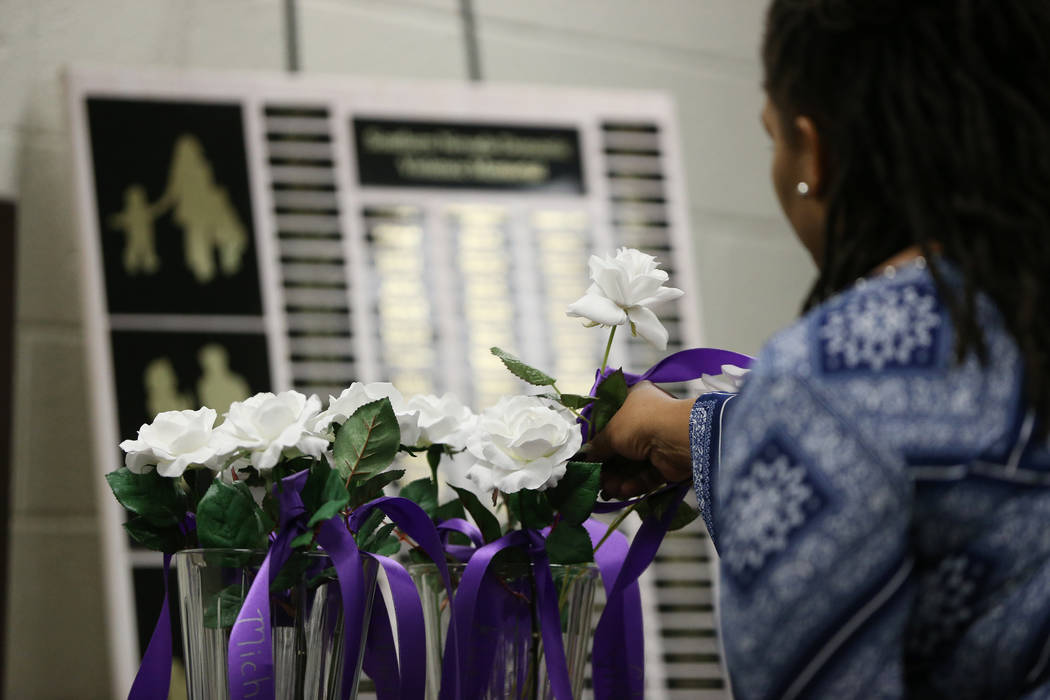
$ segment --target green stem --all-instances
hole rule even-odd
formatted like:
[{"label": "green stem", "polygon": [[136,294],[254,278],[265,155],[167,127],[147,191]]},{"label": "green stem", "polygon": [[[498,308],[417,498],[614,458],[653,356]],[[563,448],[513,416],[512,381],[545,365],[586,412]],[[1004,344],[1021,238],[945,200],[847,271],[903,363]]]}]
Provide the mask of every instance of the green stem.
[{"label": "green stem", "polygon": [[538,588],[532,563],[528,566],[531,592],[530,602],[531,614],[531,630],[529,654],[531,697],[535,700],[539,699],[539,665],[540,661],[539,648],[541,634],[539,620],[537,594]]},{"label": "green stem", "polygon": [[[582,415],[578,410],[563,404],[561,405],[568,410],[577,418],[587,423],[588,427],[591,427],[591,421],[587,418]],[[562,392],[557,388],[556,383],[551,383],[551,389],[560,397],[562,396]]]},{"label": "green stem", "polygon": [[430,465],[431,479],[431,484],[436,503],[438,502],[439,498],[438,470],[438,465]]},{"label": "green stem", "polygon": [[597,552],[599,549],[612,533],[637,507],[641,502],[640,498],[627,509],[621,512],[613,522],[609,526],[608,530],[594,548],[594,552]]},{"label": "green stem", "polygon": [[605,371],[610,353],[613,340],[618,326],[613,325],[611,329],[603,357],[601,368],[601,374]]}]

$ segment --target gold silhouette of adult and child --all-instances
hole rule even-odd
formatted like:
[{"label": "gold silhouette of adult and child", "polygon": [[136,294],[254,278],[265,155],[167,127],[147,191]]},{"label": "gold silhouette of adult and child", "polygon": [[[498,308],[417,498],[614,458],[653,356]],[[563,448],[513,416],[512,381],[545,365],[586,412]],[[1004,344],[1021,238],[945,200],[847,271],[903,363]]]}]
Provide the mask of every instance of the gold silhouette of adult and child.
[{"label": "gold silhouette of adult and child", "polygon": [[128,275],[153,275],[160,269],[161,263],[156,250],[154,224],[156,219],[170,211],[176,224],[182,229],[184,262],[198,283],[205,284],[213,280],[220,271],[225,276],[235,275],[240,269],[242,258],[248,243],[246,230],[230,200],[226,189],[215,182],[214,173],[199,139],[194,134],[184,133],[175,140],[166,190],[156,202],[150,203],[145,185],[134,183],[124,188],[124,210],[109,216],[109,227],[124,231],[123,266]]},{"label": "gold silhouette of adult and child", "polygon": [[197,401],[191,392],[179,392],[177,373],[171,361],[167,356],[156,357],[147,366],[143,374],[147,411],[151,419],[161,412],[175,410],[193,410],[202,405],[214,408],[219,416],[223,415],[231,403],[245,399],[250,395],[250,387],[244,378],[230,369],[228,351],[219,343],[209,343],[200,348],[197,357],[202,373],[196,384]]}]

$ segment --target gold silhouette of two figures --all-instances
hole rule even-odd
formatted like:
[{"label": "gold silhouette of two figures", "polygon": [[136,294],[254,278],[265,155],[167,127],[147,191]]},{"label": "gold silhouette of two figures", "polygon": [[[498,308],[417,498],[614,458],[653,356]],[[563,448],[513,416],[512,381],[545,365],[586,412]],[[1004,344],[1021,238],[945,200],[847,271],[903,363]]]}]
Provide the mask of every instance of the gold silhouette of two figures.
[{"label": "gold silhouette of two figures", "polygon": [[249,385],[243,377],[230,369],[227,349],[218,343],[210,343],[200,348],[197,357],[202,373],[196,384],[197,401],[191,392],[179,392],[177,373],[170,359],[164,356],[153,359],[147,366],[143,375],[147,412],[151,419],[161,412],[175,410],[193,410],[202,405],[214,408],[221,417],[232,403],[246,399],[250,394]]},{"label": "gold silhouette of two figures", "polygon": [[175,140],[166,190],[156,202],[150,203],[146,188],[140,184],[130,184],[124,191],[124,209],[108,218],[109,226],[124,231],[125,239],[123,265],[128,275],[152,275],[160,269],[161,263],[157,253],[154,226],[155,219],[171,211],[174,222],[182,229],[184,262],[198,283],[205,284],[213,280],[220,271],[225,276],[232,276],[239,271],[248,240],[245,228],[229,199],[226,189],[216,183],[212,167],[198,138],[186,132]]}]

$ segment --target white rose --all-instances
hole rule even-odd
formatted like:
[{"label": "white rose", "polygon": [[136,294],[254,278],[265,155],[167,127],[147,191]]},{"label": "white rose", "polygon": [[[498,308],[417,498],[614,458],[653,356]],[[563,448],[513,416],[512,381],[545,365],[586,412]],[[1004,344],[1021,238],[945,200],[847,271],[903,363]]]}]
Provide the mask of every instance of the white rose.
[{"label": "white rose", "polygon": [[330,428],[333,423],[342,423],[364,405],[385,398],[389,399],[393,412],[397,418],[401,434],[400,440],[401,444],[413,446],[419,441],[418,411],[408,407],[402,395],[393,384],[386,382],[363,383],[355,382],[337,397],[329,396],[329,408],[317,416],[314,426],[315,432],[322,433]]},{"label": "white rose", "polygon": [[746,376],[750,370],[733,365],[726,364],[721,366],[722,371],[722,375],[710,375],[704,374],[701,378],[701,383],[706,391],[710,392],[731,393],[739,393],[741,387]]},{"label": "white rose", "polygon": [[585,295],[568,307],[567,315],[587,319],[587,325],[601,325],[606,326],[629,325],[633,335],[639,335],[661,350],[666,349],[668,333],[649,306],[677,298],[683,294],[681,289],[662,286],[668,279],[667,272],[658,269],[656,259],[635,249],[620,248],[615,255],[602,258],[596,255],[590,257],[589,266],[592,282]]},{"label": "white rose", "polygon": [[423,447],[435,444],[444,444],[461,451],[465,446],[467,435],[476,419],[472,411],[467,407],[453,394],[448,393],[440,398],[434,395],[414,395],[407,403],[407,409],[417,412],[417,423],[419,434],[416,446]]},{"label": "white rose", "polygon": [[567,461],[577,452],[582,442],[580,430],[570,412],[549,406],[542,398],[526,396],[502,397],[496,405],[486,410],[479,418],[477,429],[467,439],[467,450],[476,462],[466,474],[480,490],[488,492],[495,488],[505,493],[513,493],[523,489],[545,489],[556,484],[565,474]]},{"label": "white rose", "polygon": [[487,490],[480,487],[478,483],[469,476],[470,471],[479,461],[467,450],[443,456],[439,466],[439,472],[441,476],[448,485],[466,490],[475,494],[481,502],[485,503],[491,491],[491,486]]},{"label": "white rose", "polygon": [[214,430],[215,445],[227,452],[246,452],[252,466],[259,471],[272,469],[284,457],[308,455],[317,459],[329,445],[328,440],[314,433],[312,427],[320,408],[320,399],[313,395],[309,397],[294,391],[287,391],[279,394],[261,393],[242,401],[231,404],[224,423]]},{"label": "white rose", "polygon": [[217,412],[207,407],[196,410],[168,411],[158,414],[152,424],[143,424],[138,431],[138,439],[121,441],[120,448],[126,452],[125,464],[130,471],[140,474],[148,472],[154,465],[161,476],[174,478],[182,475],[186,468],[192,465],[210,466],[217,458],[218,450],[212,442],[213,427]]}]

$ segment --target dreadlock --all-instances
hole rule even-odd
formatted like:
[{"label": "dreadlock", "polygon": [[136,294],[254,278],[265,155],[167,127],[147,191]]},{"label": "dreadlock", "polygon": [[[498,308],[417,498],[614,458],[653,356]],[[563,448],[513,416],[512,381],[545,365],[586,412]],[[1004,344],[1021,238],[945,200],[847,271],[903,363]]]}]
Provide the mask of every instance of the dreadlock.
[{"label": "dreadlock", "polygon": [[[1050,3],[1045,0],[773,0],[768,12],[763,54],[767,93],[782,115],[789,135],[796,115],[812,118],[826,146],[828,212],[824,255],[817,279],[805,303],[806,310],[837,293],[903,249],[917,244],[930,262],[930,271],[956,326],[956,353],[959,361],[972,352],[985,362],[987,351],[976,313],[976,295],[981,291],[995,301],[1025,360],[1027,402],[1041,414],[1044,431],[1050,415]],[[960,272],[961,284],[947,285],[932,253],[936,250]]]}]

